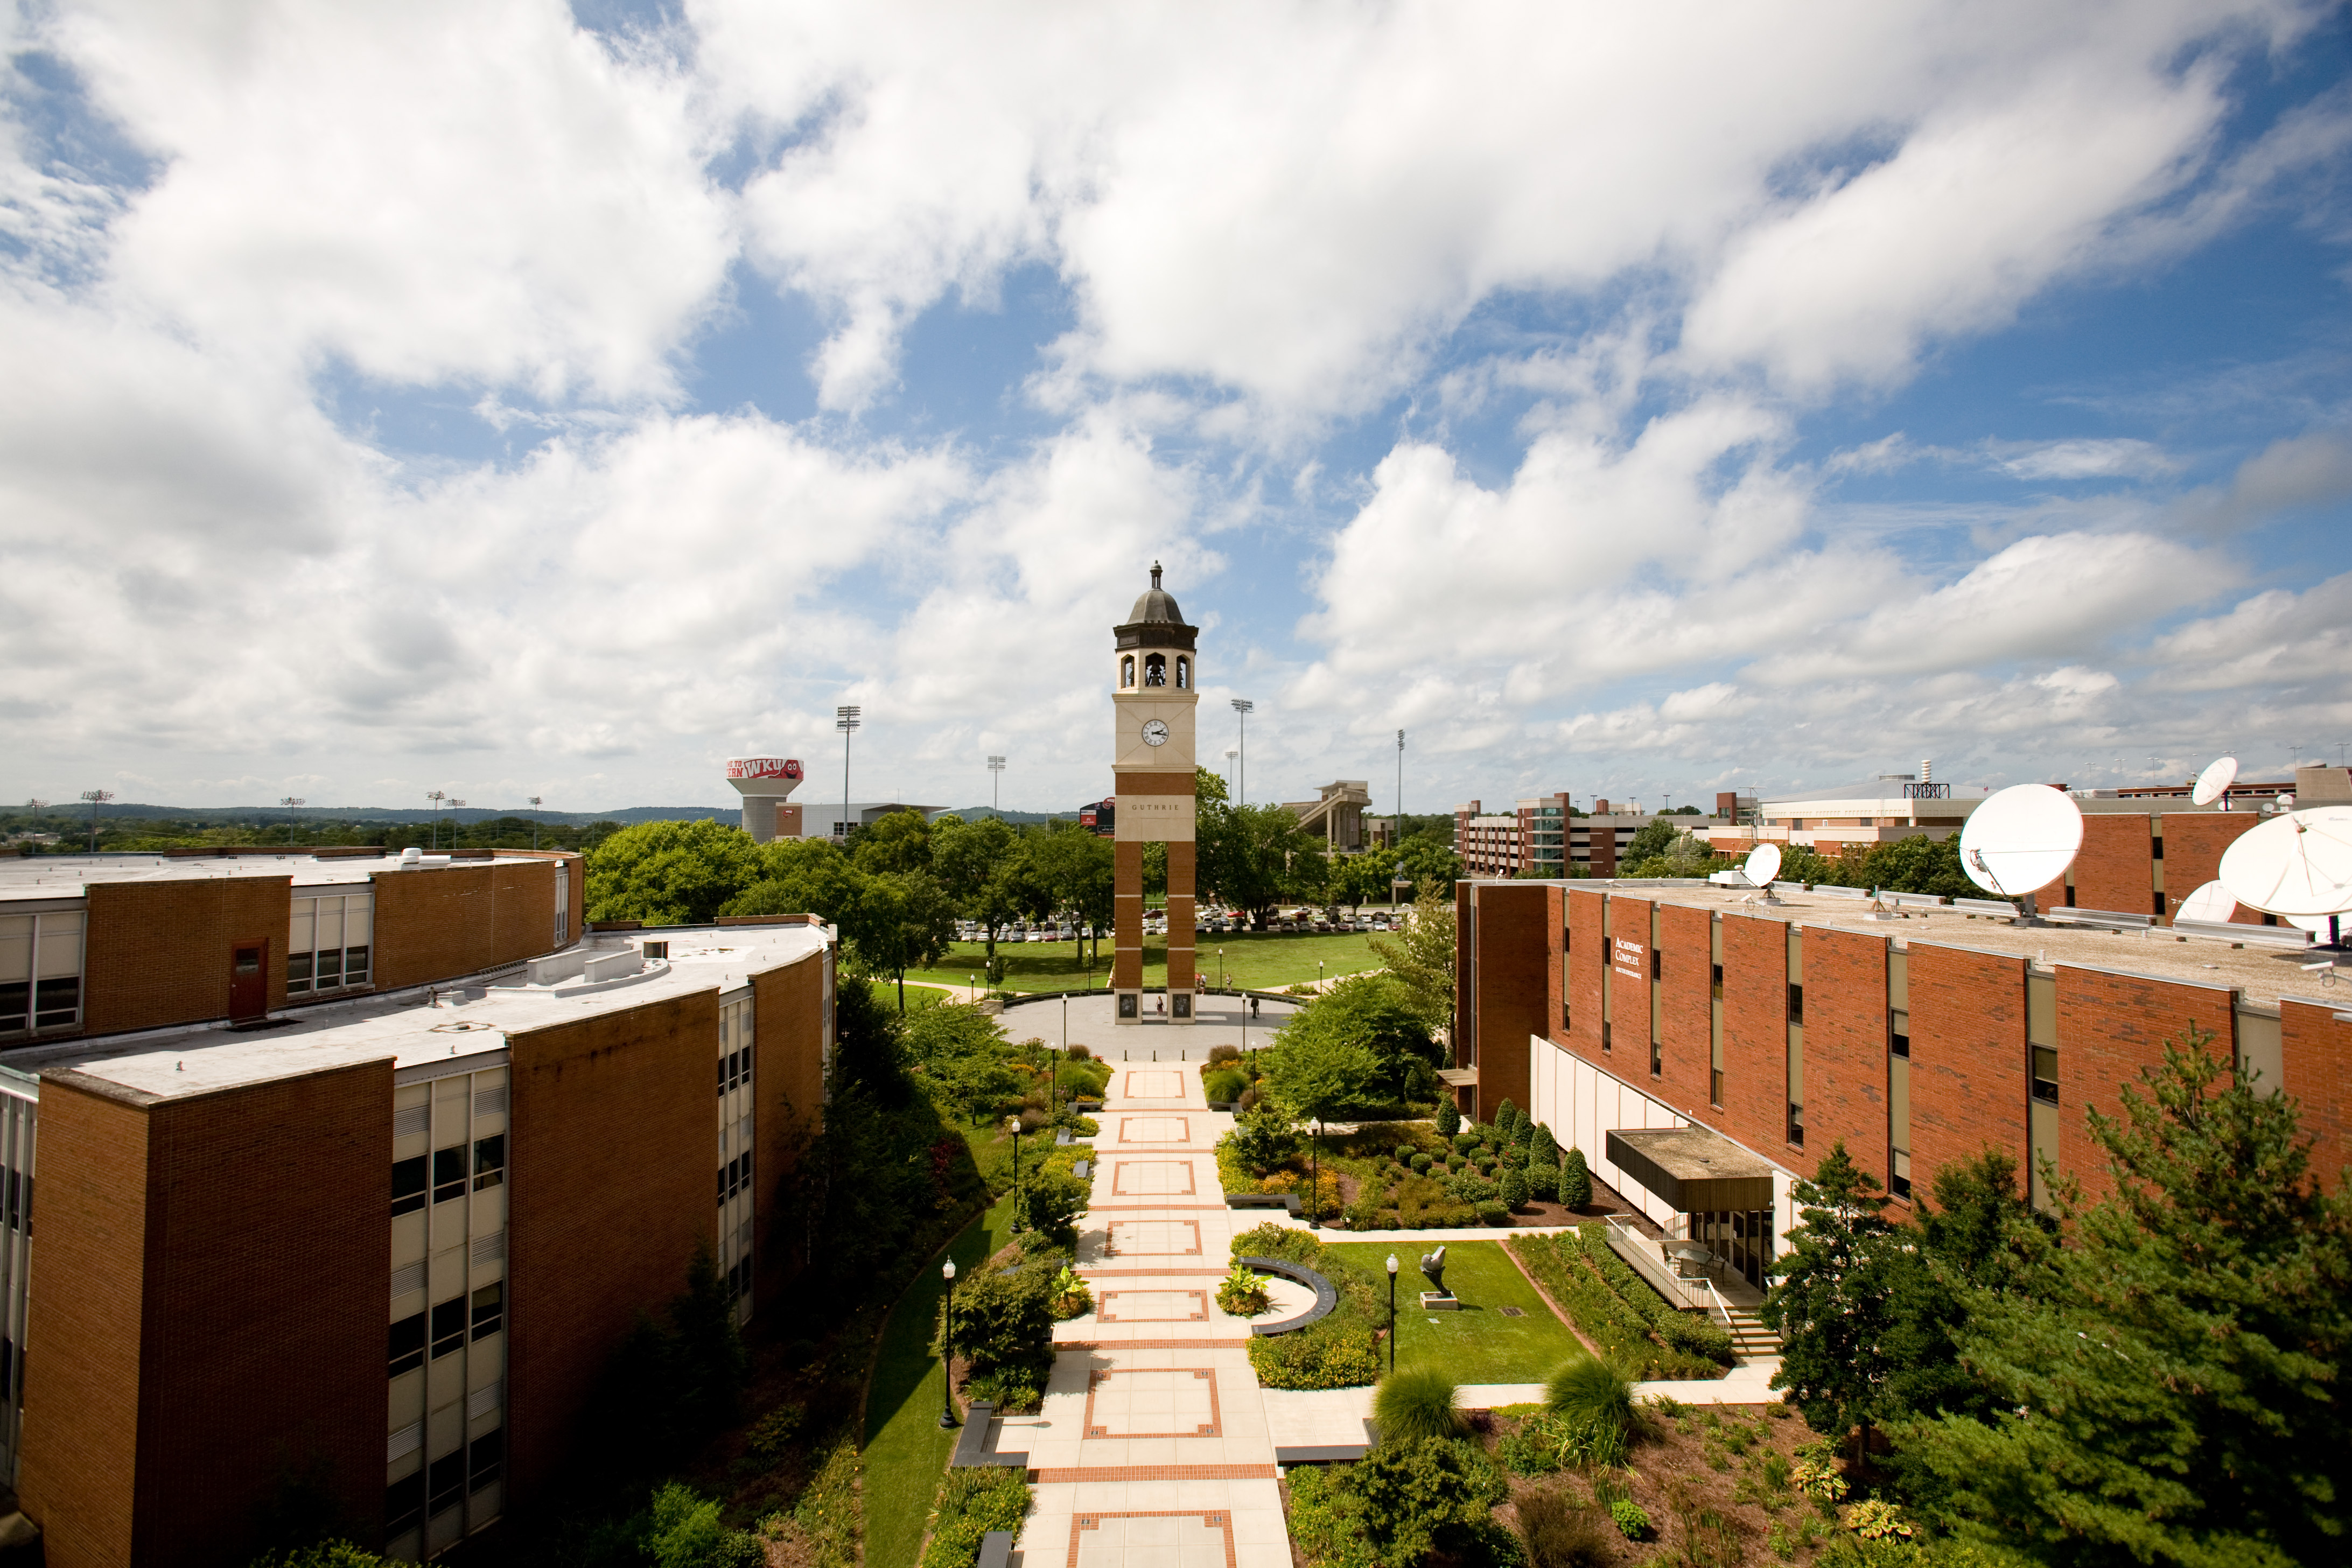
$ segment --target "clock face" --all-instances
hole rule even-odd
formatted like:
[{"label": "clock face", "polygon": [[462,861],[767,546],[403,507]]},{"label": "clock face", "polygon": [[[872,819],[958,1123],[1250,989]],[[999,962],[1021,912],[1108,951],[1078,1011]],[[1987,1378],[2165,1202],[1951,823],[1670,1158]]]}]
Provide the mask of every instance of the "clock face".
[{"label": "clock face", "polygon": [[1162,745],[1168,741],[1170,732],[1168,726],[1164,721],[1154,719],[1146,722],[1142,727],[1141,735],[1147,744],[1156,747]]}]

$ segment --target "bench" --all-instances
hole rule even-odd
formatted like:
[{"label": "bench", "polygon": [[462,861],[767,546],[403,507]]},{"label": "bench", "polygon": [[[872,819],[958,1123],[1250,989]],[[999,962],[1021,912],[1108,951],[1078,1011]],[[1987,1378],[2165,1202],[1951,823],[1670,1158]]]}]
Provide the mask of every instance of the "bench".
[{"label": "bench", "polygon": [[1261,1272],[1277,1275],[1311,1288],[1317,1299],[1309,1308],[1293,1317],[1268,1323],[1252,1324],[1252,1335],[1263,1337],[1295,1331],[1322,1320],[1337,1308],[1337,1291],[1328,1279],[1311,1268],[1286,1260],[1260,1257],[1243,1257],[1236,1260],[1239,1265]]},{"label": "bench", "polygon": [[989,1429],[995,1414],[995,1406],[988,1402],[974,1402],[969,1406],[965,1423],[959,1434],[950,1468],[1009,1468],[1027,1469],[1027,1452],[994,1452],[987,1447]]},{"label": "bench", "polygon": [[1294,1218],[1301,1217],[1303,1211],[1301,1201],[1294,1193],[1240,1193],[1226,1194],[1225,1203],[1229,1208],[1241,1209],[1283,1208]]}]

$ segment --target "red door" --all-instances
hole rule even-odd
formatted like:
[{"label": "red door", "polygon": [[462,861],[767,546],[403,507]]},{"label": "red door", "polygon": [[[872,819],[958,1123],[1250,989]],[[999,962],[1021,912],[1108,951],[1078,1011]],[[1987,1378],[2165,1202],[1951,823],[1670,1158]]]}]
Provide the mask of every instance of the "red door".
[{"label": "red door", "polygon": [[268,939],[255,939],[234,942],[232,947],[229,1016],[233,1022],[264,1017],[268,1009]]}]

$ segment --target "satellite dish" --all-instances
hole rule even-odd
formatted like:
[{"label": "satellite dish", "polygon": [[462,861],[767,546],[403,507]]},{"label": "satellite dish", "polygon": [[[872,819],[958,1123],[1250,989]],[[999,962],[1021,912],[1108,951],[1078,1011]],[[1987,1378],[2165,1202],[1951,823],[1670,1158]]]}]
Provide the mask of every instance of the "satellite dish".
[{"label": "satellite dish", "polygon": [[2197,805],[2206,805],[2224,796],[2237,776],[2238,763],[2234,757],[2224,756],[2211,763],[2199,776],[2192,788],[2191,800]]},{"label": "satellite dish", "polygon": [[1782,851],[1777,844],[1763,843],[1751,849],[1744,863],[1743,869],[1748,882],[1757,887],[1768,887],[1777,877],[1782,859]]},{"label": "satellite dish", "polygon": [[2080,808],[2064,793],[2044,784],[2020,784],[2002,789],[1986,799],[1969,817],[1960,837],[1960,857],[1964,871],[1977,886],[2005,899],[2030,894],[2062,878],[2080,849],[2084,830]]},{"label": "satellite dish", "polygon": [[2215,923],[2227,923],[2236,912],[2237,900],[2221,881],[2214,880],[2202,884],[2185,898],[2174,914],[2174,919]]},{"label": "satellite dish", "polygon": [[2273,817],[2240,837],[2222,856],[2219,879],[2240,903],[2283,917],[2337,915],[2352,911],[2352,805],[2312,808]]}]

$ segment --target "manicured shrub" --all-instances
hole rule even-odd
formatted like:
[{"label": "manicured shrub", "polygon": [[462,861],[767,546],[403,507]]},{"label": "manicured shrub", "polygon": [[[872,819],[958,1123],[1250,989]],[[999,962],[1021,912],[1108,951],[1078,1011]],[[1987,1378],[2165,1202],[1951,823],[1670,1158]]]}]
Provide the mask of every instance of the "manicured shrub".
[{"label": "manicured shrub", "polygon": [[1481,1223],[1494,1226],[1507,1226],[1509,1219],[1509,1208],[1499,1199],[1489,1199],[1478,1203],[1475,1209],[1476,1219]]},{"label": "manicured shrub", "polygon": [[1506,1167],[1498,1182],[1498,1199],[1507,1210],[1516,1210],[1525,1205],[1528,1198],[1528,1184],[1523,1171],[1515,1167]]},{"label": "manicured shrub", "polygon": [[1493,1508],[1508,1498],[1508,1482],[1475,1445],[1462,1439],[1425,1438],[1416,1442],[1380,1445],[1351,1469],[1348,1483],[1362,1500],[1363,1531],[1385,1563],[1415,1564],[1437,1553],[1469,1555],[1462,1551]]},{"label": "manicured shrub", "polygon": [[976,1561],[984,1535],[993,1531],[1018,1532],[1028,1510],[1029,1491],[1022,1470],[997,1467],[950,1469],[941,1487],[931,1527],[931,1535],[921,1559],[921,1568],[970,1568]]},{"label": "manicured shrub", "polygon": [[1493,1123],[1496,1130],[1507,1135],[1515,1123],[1518,1113],[1514,1102],[1507,1097],[1499,1106]]},{"label": "manicured shrub", "polygon": [[1528,1152],[1523,1145],[1513,1143],[1505,1146],[1498,1153],[1498,1163],[1510,1167],[1524,1170],[1528,1163]]},{"label": "manicured shrub", "polygon": [[1402,1163],[1409,1163],[1419,1151],[1411,1142],[1400,1142],[1394,1146],[1393,1157],[1396,1162]]},{"label": "manicured shrub", "polygon": [[1559,1191],[1560,1202],[1570,1208],[1580,1208],[1592,1202],[1591,1177],[1583,1153],[1580,1148],[1570,1147],[1562,1157]]},{"label": "manicured shrub", "polygon": [[1528,1143],[1530,1167],[1538,1168],[1549,1165],[1556,1169],[1559,1163],[1560,1152],[1554,1138],[1548,1127],[1540,1122],[1534,1126]]},{"label": "manicured shrub", "polygon": [[1710,1317],[1677,1309],[1666,1301],[1596,1234],[1584,1250],[1614,1296],[1647,1322],[1650,1327],[1670,1348],[1727,1367],[1734,1360],[1729,1331]]},{"label": "manicured shrub", "polygon": [[1466,1153],[1478,1147],[1480,1140],[1476,1131],[1470,1129],[1462,1129],[1452,1135],[1451,1142],[1456,1151]]},{"label": "manicured shrub", "polygon": [[1428,1152],[1415,1152],[1410,1158],[1411,1169],[1417,1174],[1425,1174],[1430,1169],[1433,1163],[1433,1158]]},{"label": "manicured shrub", "polygon": [[1414,1442],[1425,1438],[1459,1436],[1465,1431],[1465,1419],[1458,1405],[1459,1391],[1455,1381],[1435,1368],[1408,1367],[1383,1379],[1375,1391],[1372,1412],[1382,1445]]},{"label": "manicured shrub", "polygon": [[1370,1329],[1331,1330],[1326,1322],[1297,1332],[1251,1339],[1247,1349],[1253,1369],[1263,1387],[1294,1389],[1319,1389],[1369,1385],[1378,1378],[1382,1366],[1378,1346]]},{"label": "manicured shrub", "polygon": [[1449,1094],[1440,1100],[1435,1119],[1435,1130],[1441,1137],[1451,1139],[1459,1131],[1462,1120],[1458,1110]]},{"label": "manicured shrub", "polygon": [[1557,1198],[1560,1172],[1557,1165],[1531,1164],[1527,1173],[1528,1194],[1531,1199],[1550,1201]]},{"label": "manicured shrub", "polygon": [[1236,1260],[1244,1257],[1268,1257],[1303,1264],[1327,1273],[1330,1271],[1322,1268],[1322,1246],[1311,1232],[1268,1221],[1231,1237],[1229,1258]]},{"label": "manicured shrub", "polygon": [[1254,1175],[1263,1177],[1286,1163],[1299,1150],[1299,1134],[1288,1117],[1270,1106],[1258,1105],[1239,1114],[1233,1131],[1227,1135],[1236,1160]]}]

